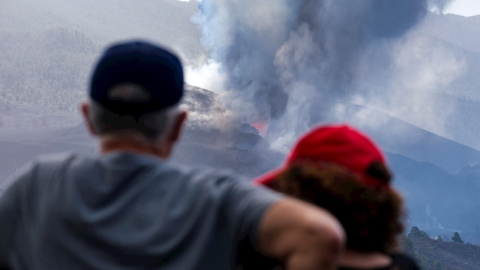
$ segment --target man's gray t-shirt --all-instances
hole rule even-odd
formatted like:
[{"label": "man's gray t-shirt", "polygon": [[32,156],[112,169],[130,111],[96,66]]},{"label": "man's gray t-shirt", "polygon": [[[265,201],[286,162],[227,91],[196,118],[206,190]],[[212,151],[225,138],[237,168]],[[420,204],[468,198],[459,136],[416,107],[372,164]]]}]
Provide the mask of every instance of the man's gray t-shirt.
[{"label": "man's gray t-shirt", "polygon": [[5,262],[15,269],[234,269],[239,242],[254,241],[259,224],[266,209],[279,199],[279,195],[231,176],[214,170],[186,168],[148,156],[123,152],[118,152],[97,157],[86,157],[73,154],[65,154],[41,157],[17,173],[12,185],[0,196],[0,262]]}]

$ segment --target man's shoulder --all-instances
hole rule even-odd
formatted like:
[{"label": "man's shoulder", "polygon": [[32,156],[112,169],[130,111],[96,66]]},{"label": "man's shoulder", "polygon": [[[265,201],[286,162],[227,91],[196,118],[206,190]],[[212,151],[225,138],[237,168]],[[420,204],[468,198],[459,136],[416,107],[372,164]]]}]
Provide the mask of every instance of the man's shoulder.
[{"label": "man's shoulder", "polygon": [[60,164],[68,161],[74,159],[85,159],[88,157],[76,153],[70,152],[61,152],[59,153],[43,154],[33,159],[33,163],[36,164],[52,164],[52,165],[56,164]]},{"label": "man's shoulder", "polygon": [[44,171],[49,171],[56,170],[67,167],[70,164],[74,162],[79,163],[86,163],[92,161],[97,158],[93,156],[84,155],[72,152],[62,152],[60,153],[42,154],[33,159],[33,160],[24,166],[19,172],[20,174],[24,173],[40,173]]},{"label": "man's shoulder", "polygon": [[35,172],[45,167],[54,167],[62,164],[78,157],[76,154],[72,153],[64,152],[65,153],[45,154],[36,157],[27,163],[25,165],[21,166],[19,170],[14,172],[14,174],[10,177],[16,178]]},{"label": "man's shoulder", "polygon": [[34,190],[45,183],[51,180],[50,177],[53,172],[57,171],[70,161],[80,156],[73,153],[66,153],[45,154],[38,156],[22,166],[7,178],[0,186],[0,194],[12,188],[25,191],[28,190]]},{"label": "man's shoulder", "polygon": [[47,181],[54,173],[63,172],[74,163],[77,164],[86,164],[94,162],[98,157],[80,154],[72,152],[61,152],[59,153],[43,154],[36,157],[15,171],[9,178],[8,182],[15,182],[20,180],[23,181]]},{"label": "man's shoulder", "polygon": [[[169,185],[182,185],[184,184],[193,185],[197,184],[203,186],[207,185],[218,186],[222,183],[250,182],[244,178],[231,171],[220,168],[194,165],[185,165],[180,162],[171,160],[163,160],[153,156],[139,153],[123,152],[114,152],[100,157],[99,161],[105,164],[105,167],[116,171],[133,172],[136,174],[145,176],[145,178],[155,182],[159,179],[165,179],[164,183],[169,183]],[[146,174],[137,174],[140,171]]]},{"label": "man's shoulder", "polygon": [[235,172],[225,169],[221,168],[217,168],[205,166],[195,166],[189,165],[189,166],[172,162],[167,162],[166,165],[167,170],[176,172],[190,182],[194,183],[198,183],[211,184],[217,186],[222,184],[231,183],[235,183],[250,182],[245,178],[235,173]]},{"label": "man's shoulder", "polygon": [[227,169],[210,167],[206,166],[187,166],[179,164],[174,164],[172,165],[179,169],[184,171],[185,173],[193,175],[197,175],[200,177],[210,178],[229,179],[234,179],[240,181],[246,180],[244,177],[239,175],[234,172]]}]

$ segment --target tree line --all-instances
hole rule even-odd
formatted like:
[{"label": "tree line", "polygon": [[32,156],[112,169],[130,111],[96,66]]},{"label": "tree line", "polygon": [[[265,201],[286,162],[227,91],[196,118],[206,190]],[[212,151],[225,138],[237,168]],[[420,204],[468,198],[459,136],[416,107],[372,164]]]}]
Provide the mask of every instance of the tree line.
[{"label": "tree line", "polygon": [[442,236],[432,237],[426,232],[415,226],[413,226],[408,234],[404,235],[402,238],[402,245],[403,251],[415,259],[424,270],[441,270],[474,269],[480,269],[480,246],[470,244],[465,242],[462,238],[459,232],[453,232],[452,235],[447,238]]}]

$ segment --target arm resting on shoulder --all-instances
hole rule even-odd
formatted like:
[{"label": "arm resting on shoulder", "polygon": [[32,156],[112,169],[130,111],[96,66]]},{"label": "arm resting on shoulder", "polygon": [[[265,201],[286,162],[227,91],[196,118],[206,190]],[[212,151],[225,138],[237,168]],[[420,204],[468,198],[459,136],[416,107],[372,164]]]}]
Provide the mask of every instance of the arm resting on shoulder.
[{"label": "arm resting on shoulder", "polygon": [[266,211],[259,228],[258,243],[261,252],[269,256],[283,260],[287,270],[306,270],[335,269],[340,253],[343,249],[345,239],[345,235],[343,229],[337,220],[329,213],[322,209],[295,199],[289,198],[285,198],[274,204]]}]

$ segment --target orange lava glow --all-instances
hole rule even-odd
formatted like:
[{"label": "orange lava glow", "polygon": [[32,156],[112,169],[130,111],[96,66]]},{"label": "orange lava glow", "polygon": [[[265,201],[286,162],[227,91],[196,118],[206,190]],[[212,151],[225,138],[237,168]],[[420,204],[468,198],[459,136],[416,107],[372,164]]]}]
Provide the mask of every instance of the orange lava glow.
[{"label": "orange lava glow", "polygon": [[267,133],[268,129],[268,123],[260,121],[259,121],[252,123],[251,126],[258,130],[260,136],[265,137]]}]

